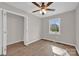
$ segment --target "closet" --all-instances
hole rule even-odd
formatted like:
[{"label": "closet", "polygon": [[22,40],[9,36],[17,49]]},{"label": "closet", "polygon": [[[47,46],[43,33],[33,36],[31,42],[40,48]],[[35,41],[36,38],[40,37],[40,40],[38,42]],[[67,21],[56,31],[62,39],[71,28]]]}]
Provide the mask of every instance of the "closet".
[{"label": "closet", "polygon": [[20,16],[9,13],[7,13],[7,32],[8,34],[7,39],[7,43],[8,45],[13,44],[17,42],[23,41],[24,37],[23,38],[24,34],[24,18]]},{"label": "closet", "polygon": [[28,38],[27,37],[28,35],[27,28],[28,30],[27,26],[28,28],[27,24],[28,26],[27,20],[28,22],[27,16],[25,16],[21,14],[7,10],[1,9],[0,12],[0,16],[1,14],[0,19],[0,55],[7,55],[7,46],[15,43],[23,41],[25,46]]}]

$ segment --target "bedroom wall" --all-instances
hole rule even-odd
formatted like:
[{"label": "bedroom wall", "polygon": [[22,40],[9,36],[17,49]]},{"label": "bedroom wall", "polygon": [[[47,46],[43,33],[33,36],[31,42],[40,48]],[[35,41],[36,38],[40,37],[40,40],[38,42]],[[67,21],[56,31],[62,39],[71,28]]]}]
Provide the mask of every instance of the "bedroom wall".
[{"label": "bedroom wall", "polygon": [[[26,43],[28,44],[32,42],[34,42],[40,40],[40,24],[41,24],[40,20],[41,22],[40,18],[37,17],[32,15],[27,12],[24,12],[24,11],[17,8],[9,5],[6,3],[0,2],[0,8],[6,9],[11,11],[19,13],[25,15],[27,18],[28,16],[28,31],[29,29],[28,35],[28,39],[26,39],[27,42]],[[26,24],[26,26],[27,26],[27,25]]]},{"label": "bedroom wall", "polygon": [[29,44],[36,41],[40,40],[41,28],[41,20],[36,18],[32,16],[28,16],[28,40],[29,38],[28,43],[29,41],[28,45]]},{"label": "bedroom wall", "polygon": [[[42,29],[43,27],[42,32],[42,38],[45,39],[58,42],[71,45],[72,45],[76,44],[74,43],[75,39],[75,11],[73,11],[75,10],[71,11],[60,14],[49,17],[45,18],[42,19]],[[54,18],[61,18],[60,30],[60,34],[49,34],[49,25],[48,21],[51,19],[53,19]]]}]

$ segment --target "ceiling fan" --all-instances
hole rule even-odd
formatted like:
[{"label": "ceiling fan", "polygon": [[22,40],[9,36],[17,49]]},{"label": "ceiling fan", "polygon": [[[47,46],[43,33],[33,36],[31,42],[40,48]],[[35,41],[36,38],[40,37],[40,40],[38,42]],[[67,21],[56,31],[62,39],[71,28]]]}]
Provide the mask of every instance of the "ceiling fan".
[{"label": "ceiling fan", "polygon": [[41,9],[36,10],[31,13],[34,13],[40,11],[40,12],[43,16],[47,11],[55,11],[55,9],[53,9],[47,8],[54,2],[48,2],[45,6],[45,3],[43,1],[41,5],[37,4],[39,3],[33,2],[32,1],[33,4],[40,8]]}]

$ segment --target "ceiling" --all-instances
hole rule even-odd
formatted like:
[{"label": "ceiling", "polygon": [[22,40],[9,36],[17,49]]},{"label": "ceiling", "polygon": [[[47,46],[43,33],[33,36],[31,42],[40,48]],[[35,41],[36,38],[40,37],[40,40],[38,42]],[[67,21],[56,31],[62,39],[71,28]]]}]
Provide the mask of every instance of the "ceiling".
[{"label": "ceiling", "polygon": [[[32,13],[32,11],[39,9],[39,8],[30,2],[5,2],[8,4],[20,9],[30,13],[38,17],[42,17],[40,18],[45,17],[51,16],[57,14],[62,13],[73,10],[77,7],[78,3],[79,2],[55,2],[50,5],[49,8],[53,9],[53,8],[57,10],[53,11],[46,11],[48,12],[44,15],[40,14],[40,12]],[[41,4],[41,2],[36,2],[39,4]],[[46,3],[47,3],[47,2],[46,1]]]}]

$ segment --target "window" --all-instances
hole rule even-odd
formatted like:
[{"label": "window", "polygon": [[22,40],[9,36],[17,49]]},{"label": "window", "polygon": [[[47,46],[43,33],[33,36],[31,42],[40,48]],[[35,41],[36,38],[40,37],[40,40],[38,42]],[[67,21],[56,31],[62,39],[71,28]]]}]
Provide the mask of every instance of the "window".
[{"label": "window", "polygon": [[52,34],[60,34],[60,18],[56,18],[49,20],[49,33]]}]

